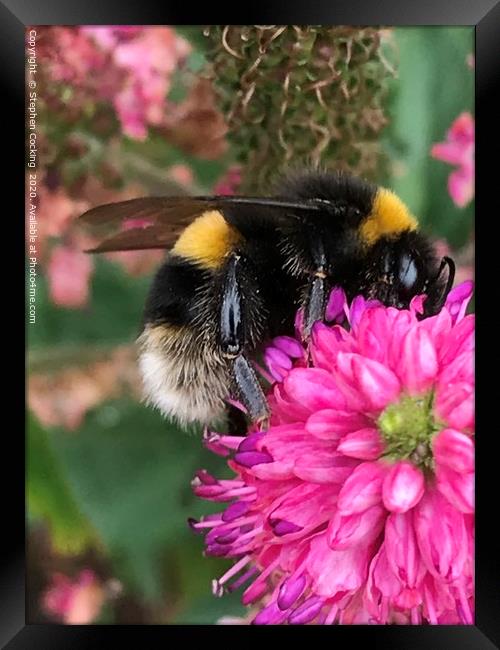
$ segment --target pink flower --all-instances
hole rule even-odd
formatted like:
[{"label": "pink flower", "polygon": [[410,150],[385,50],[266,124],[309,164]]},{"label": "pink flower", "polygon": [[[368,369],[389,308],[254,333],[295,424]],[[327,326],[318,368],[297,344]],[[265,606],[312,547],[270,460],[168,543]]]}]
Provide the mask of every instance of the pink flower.
[{"label": "pink flower", "polygon": [[105,599],[105,591],[101,582],[92,570],[87,569],[81,571],[74,581],[62,574],[53,574],[51,584],[42,597],[42,608],[49,616],[59,619],[64,623],[80,625],[93,623],[99,615]]},{"label": "pink flower", "polygon": [[225,174],[217,183],[214,188],[214,195],[232,195],[236,193],[242,181],[242,176],[240,168],[234,166],[229,168]]},{"label": "pink flower", "polygon": [[268,431],[253,430],[244,438],[209,433],[206,442],[211,449],[229,456],[228,464],[235,475],[223,480],[199,470],[193,483],[196,495],[226,505],[225,510],[190,523],[194,531],[205,532],[206,554],[235,560],[233,566],[213,585],[216,596],[243,587],[242,603],[256,607],[255,624],[473,624],[473,523],[474,501],[473,357],[474,317],[464,313],[473,287],[458,285],[438,315],[419,321],[416,309],[422,300],[415,300],[407,311],[355,299],[349,306],[338,289],[328,304],[335,325],[315,324],[308,353],[297,338],[277,337],[264,353],[274,381],[268,399],[272,414]]},{"label": "pink flower", "polygon": [[445,239],[439,239],[434,242],[436,252],[438,259],[447,256],[452,257],[457,265],[454,281],[454,285],[458,285],[467,280],[471,280],[474,276],[474,266],[473,264],[474,248],[472,240],[460,251],[453,251]]},{"label": "pink flower", "polygon": [[38,244],[40,249],[41,257],[45,256],[48,241],[52,238],[61,237],[69,228],[73,219],[90,207],[86,201],[80,200],[77,201],[71,198],[61,186],[53,191],[48,189],[46,183],[41,183],[39,189],[38,220]]},{"label": "pink flower", "polygon": [[78,250],[63,246],[57,246],[52,250],[48,268],[48,276],[50,296],[53,302],[58,305],[71,308],[80,308],[86,305],[89,295],[89,282],[93,268],[92,261],[88,255]]},{"label": "pink flower", "polygon": [[180,58],[184,58],[189,52],[189,44],[177,36],[172,28],[160,27],[149,27],[143,29],[135,38],[119,43],[113,50],[113,58],[116,65],[128,71],[129,79],[122,91],[115,98],[114,103],[125,134],[137,139],[146,139],[146,124],[158,125],[162,123],[166,108],[165,102],[170,83],[170,78]]},{"label": "pink flower", "polygon": [[185,164],[176,164],[171,166],[168,170],[168,176],[172,179],[178,183],[182,185],[188,186],[192,184],[194,180],[194,176],[192,168]]},{"label": "pink flower", "polygon": [[475,146],[474,127],[474,119],[470,113],[464,112],[454,121],[447,133],[446,141],[432,146],[431,153],[433,157],[458,167],[455,171],[450,174],[448,182],[448,191],[455,204],[460,207],[464,207],[474,198],[474,150]]},{"label": "pink flower", "polygon": [[103,99],[113,104],[124,134],[134,139],[146,140],[149,125],[163,125],[167,108],[166,101],[172,75],[180,60],[184,59],[190,51],[190,45],[170,27],[150,26],[84,26],[70,30],[62,35],[74,40],[74,58],[69,59],[65,51],[59,55],[65,62],[63,70],[66,78],[70,76],[80,58],[82,52],[86,54],[84,67],[80,62],[78,68],[81,84],[87,91],[92,90],[96,99]]}]

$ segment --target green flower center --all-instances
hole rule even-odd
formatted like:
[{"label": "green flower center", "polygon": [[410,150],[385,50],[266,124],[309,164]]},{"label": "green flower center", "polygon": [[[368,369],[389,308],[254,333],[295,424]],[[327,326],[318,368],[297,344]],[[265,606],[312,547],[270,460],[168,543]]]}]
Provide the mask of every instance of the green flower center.
[{"label": "green flower center", "polygon": [[433,405],[434,395],[432,391],[424,395],[416,397],[404,396],[396,403],[387,406],[377,420],[378,428],[386,443],[386,450],[384,457],[393,461],[404,459],[410,460],[415,464],[429,469],[433,468],[431,445],[432,436],[443,428],[435,419],[433,411]]}]

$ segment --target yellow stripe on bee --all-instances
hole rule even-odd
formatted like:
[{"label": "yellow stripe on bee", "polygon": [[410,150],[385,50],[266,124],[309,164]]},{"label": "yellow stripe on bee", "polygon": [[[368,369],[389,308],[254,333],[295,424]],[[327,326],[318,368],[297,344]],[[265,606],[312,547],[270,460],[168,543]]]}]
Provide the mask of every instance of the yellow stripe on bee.
[{"label": "yellow stripe on bee", "polygon": [[180,236],[172,250],[176,254],[193,261],[204,267],[212,269],[217,268],[221,265],[225,256],[237,245],[241,238],[238,232],[227,223],[223,216],[219,211],[214,210],[205,212],[186,228]]},{"label": "yellow stripe on bee", "polygon": [[376,194],[371,213],[365,221],[361,225],[359,230],[362,241],[369,245],[373,245],[380,237],[395,235],[403,231],[410,230],[416,230],[418,227],[418,222],[398,196],[391,191],[384,188],[379,188]]}]

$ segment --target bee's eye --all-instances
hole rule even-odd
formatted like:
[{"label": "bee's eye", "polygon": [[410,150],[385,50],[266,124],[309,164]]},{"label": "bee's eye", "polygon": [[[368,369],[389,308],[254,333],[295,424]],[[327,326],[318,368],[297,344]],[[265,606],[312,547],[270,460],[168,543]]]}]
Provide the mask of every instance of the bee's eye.
[{"label": "bee's eye", "polygon": [[398,279],[402,286],[407,290],[412,290],[416,285],[418,278],[418,270],[414,260],[409,254],[404,254],[399,258],[398,271]]}]

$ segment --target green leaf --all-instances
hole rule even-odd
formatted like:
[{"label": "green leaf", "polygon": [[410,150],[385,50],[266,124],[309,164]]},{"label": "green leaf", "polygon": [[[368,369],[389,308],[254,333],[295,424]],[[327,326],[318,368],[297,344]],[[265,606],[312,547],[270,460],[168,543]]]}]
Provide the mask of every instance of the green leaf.
[{"label": "green leaf", "polygon": [[217,598],[212,595],[207,595],[196,599],[190,603],[189,607],[177,614],[172,622],[180,624],[216,624],[220,618],[228,616],[243,617],[247,614],[247,610],[240,602],[241,595],[234,593],[225,595],[221,598]]},{"label": "green leaf", "polygon": [[54,446],[67,471],[71,485],[82,509],[103,540],[117,577],[148,600],[160,599],[167,589],[172,589],[162,559],[170,547],[178,548],[191,541],[191,549],[200,557],[203,549],[202,539],[194,537],[187,524],[187,518],[217,509],[193,496],[190,483],[195,471],[201,467],[223,466],[224,462],[203,449],[199,436],[190,435],[165,422],[157,412],[126,400],[119,400],[105,404],[89,414],[77,435],[68,436],[65,432],[57,431],[53,433]]},{"label": "green leaf", "polygon": [[151,277],[132,277],[115,263],[95,256],[95,271],[92,281],[91,303],[83,309],[66,309],[55,306],[50,300],[45,280],[41,276],[37,280],[37,323],[29,329],[30,349],[40,348],[45,345],[85,343],[102,345],[108,343],[131,343],[137,336],[144,303]]},{"label": "green leaf", "polygon": [[95,535],[88,521],[79,509],[61,466],[52,450],[48,434],[38,423],[33,416],[30,415],[27,436],[27,473],[26,486],[29,512],[31,517],[40,517],[48,523],[54,548],[60,553],[73,554],[80,553],[95,540]]},{"label": "green leaf", "polygon": [[194,73],[200,72],[206,64],[206,60],[204,55],[202,52],[194,50],[189,56],[187,60],[187,66],[190,71]]},{"label": "green leaf", "polygon": [[209,44],[208,39],[204,36],[203,31],[204,27],[200,25],[195,26],[176,26],[175,30],[180,36],[184,38],[190,42],[192,46],[202,51],[206,50]]},{"label": "green leaf", "polygon": [[474,51],[473,29],[469,27],[427,28],[397,28],[395,33],[399,51],[399,62],[397,79],[392,82],[392,97],[389,105],[390,125],[386,132],[387,151],[392,160],[397,161],[396,169],[390,181],[391,186],[407,204],[420,221],[425,231],[437,237],[445,237],[454,248],[464,245],[472,231],[474,207],[473,203],[463,210],[455,206],[448,192],[447,185],[448,177],[455,167],[431,158],[430,151],[433,144],[445,140],[446,133],[455,119],[464,111],[473,112],[473,93],[474,73],[466,65],[466,56]]}]

